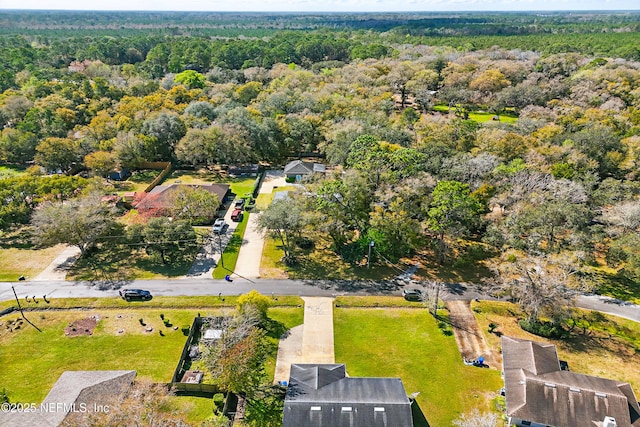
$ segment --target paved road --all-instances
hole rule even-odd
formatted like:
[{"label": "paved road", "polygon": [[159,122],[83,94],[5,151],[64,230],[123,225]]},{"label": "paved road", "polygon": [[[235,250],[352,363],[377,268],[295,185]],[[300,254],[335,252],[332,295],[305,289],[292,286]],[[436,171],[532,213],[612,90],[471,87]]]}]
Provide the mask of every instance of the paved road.
[{"label": "paved road", "polygon": [[[0,282],[0,301],[4,301],[14,299],[12,284],[19,298],[45,295],[52,298],[87,297],[110,297],[117,296],[117,289],[122,287],[147,289],[157,296],[238,295],[254,289],[263,294],[311,296],[364,295],[400,295],[403,288],[417,286],[400,281],[333,281],[311,280],[236,279],[230,283],[223,280],[216,280],[205,278],[183,278],[179,279],[149,280],[137,280],[129,282],[72,282],[60,280],[46,281]],[[581,308],[596,310],[640,322],[640,306],[611,298],[595,295],[587,295],[576,298],[576,305]],[[478,288],[471,285],[455,283],[446,285],[439,296],[444,300],[491,299]]]}]

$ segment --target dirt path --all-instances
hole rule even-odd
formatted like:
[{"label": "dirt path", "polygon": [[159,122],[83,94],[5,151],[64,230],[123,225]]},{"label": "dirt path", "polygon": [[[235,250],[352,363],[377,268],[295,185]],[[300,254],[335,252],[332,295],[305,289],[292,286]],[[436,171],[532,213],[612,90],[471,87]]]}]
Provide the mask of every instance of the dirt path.
[{"label": "dirt path", "polygon": [[483,355],[486,364],[493,368],[499,369],[500,364],[498,358],[493,353],[485,341],[474,316],[470,308],[468,301],[457,300],[455,301],[447,301],[446,305],[449,312],[451,322],[453,327],[454,335],[460,351],[461,355],[464,360],[474,360]]}]

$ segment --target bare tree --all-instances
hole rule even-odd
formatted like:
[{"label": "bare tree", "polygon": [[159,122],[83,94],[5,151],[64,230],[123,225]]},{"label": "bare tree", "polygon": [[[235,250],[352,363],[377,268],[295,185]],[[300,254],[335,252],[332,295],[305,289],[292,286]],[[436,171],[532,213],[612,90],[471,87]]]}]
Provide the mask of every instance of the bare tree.
[{"label": "bare tree", "polygon": [[548,318],[555,323],[559,323],[569,315],[569,309],[573,304],[573,300],[577,290],[586,289],[586,283],[582,278],[579,271],[573,267],[574,263],[564,260],[555,260],[541,256],[524,256],[518,259],[514,259],[512,254],[505,259],[501,259],[492,266],[495,275],[494,284],[497,284],[499,289],[513,298],[527,317],[527,321],[531,324],[539,323],[541,318]]},{"label": "bare tree", "polygon": [[86,250],[90,247],[114,225],[115,208],[102,202],[100,193],[92,193],[92,194],[63,202],[46,202],[34,212],[31,223],[34,227],[34,237],[37,243],[48,246],[63,243],[76,246],[80,249],[82,255],[86,254]]}]

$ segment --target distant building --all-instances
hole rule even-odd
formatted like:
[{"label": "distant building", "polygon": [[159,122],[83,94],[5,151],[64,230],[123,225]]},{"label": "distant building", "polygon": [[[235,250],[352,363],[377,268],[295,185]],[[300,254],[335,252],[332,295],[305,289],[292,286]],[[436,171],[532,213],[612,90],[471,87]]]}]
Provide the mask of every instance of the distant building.
[{"label": "distant building", "polygon": [[116,171],[112,171],[108,174],[108,178],[112,180],[119,181],[123,181],[130,177],[131,175],[130,171],[128,169],[124,168],[121,170]]},{"label": "distant building", "polygon": [[257,176],[260,169],[258,164],[250,164],[246,165],[235,165],[229,166],[227,171],[229,175],[233,177],[242,176]]},{"label": "distant building", "polygon": [[505,385],[506,410],[510,426],[583,427],[640,427],[640,406],[629,383],[570,372],[562,369],[554,345],[503,336],[501,340],[503,356],[503,369]]},{"label": "distant building", "polygon": [[292,364],[284,406],[283,427],[399,427],[413,427],[411,404],[400,378],[358,378],[346,376],[346,368],[344,364]]},{"label": "distant building", "polygon": [[326,173],[326,167],[324,164],[308,162],[305,162],[301,160],[295,160],[288,163],[284,168],[284,174],[286,178],[294,179],[299,180],[306,176],[311,175],[315,173]]},{"label": "distant building", "polygon": [[114,371],[64,371],[41,404],[28,410],[12,412],[0,411],[0,425],[4,427],[30,427],[39,426],[56,427],[68,423],[74,426],[78,418],[86,417],[87,413],[104,410],[104,405],[127,392],[132,383],[137,371],[129,370],[118,370]]}]

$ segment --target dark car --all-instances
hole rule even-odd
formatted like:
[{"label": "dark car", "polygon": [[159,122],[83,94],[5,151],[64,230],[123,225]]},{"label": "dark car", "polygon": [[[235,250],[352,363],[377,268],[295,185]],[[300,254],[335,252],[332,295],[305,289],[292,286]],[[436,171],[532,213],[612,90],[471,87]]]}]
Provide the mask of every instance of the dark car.
[{"label": "dark car", "polygon": [[404,289],[402,292],[403,297],[407,300],[410,301],[420,301],[423,299],[423,295],[420,289]]},{"label": "dark car", "polygon": [[152,299],[152,296],[150,292],[146,290],[136,289],[123,289],[119,291],[120,296],[127,301],[135,301],[133,300],[142,301],[147,301]]}]

